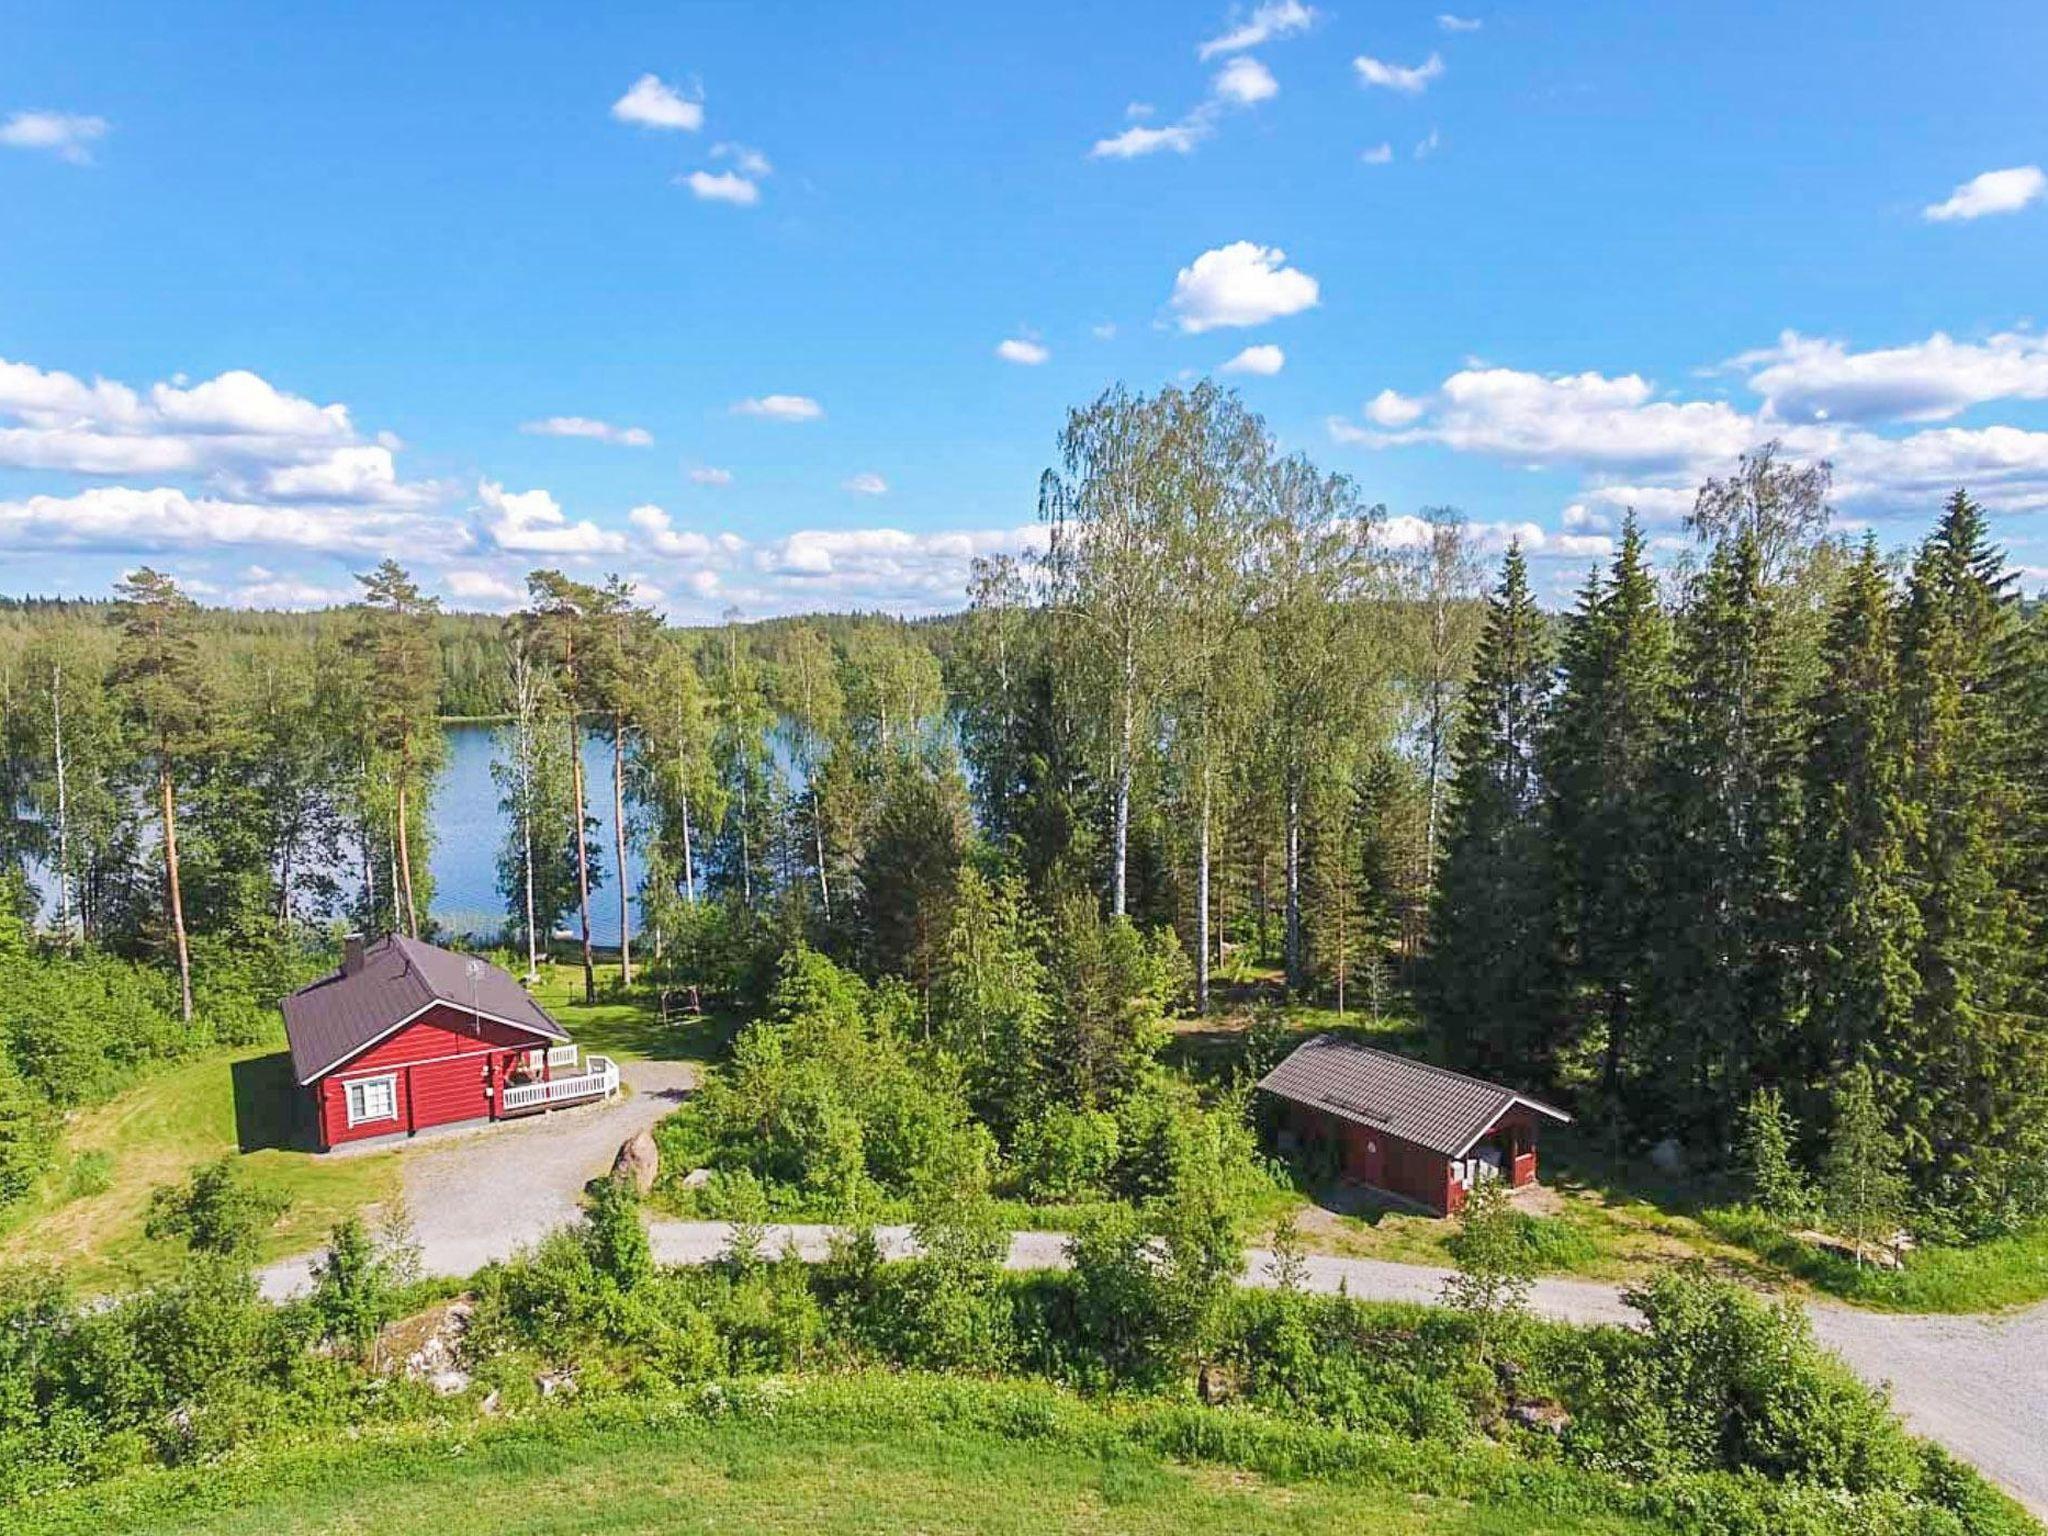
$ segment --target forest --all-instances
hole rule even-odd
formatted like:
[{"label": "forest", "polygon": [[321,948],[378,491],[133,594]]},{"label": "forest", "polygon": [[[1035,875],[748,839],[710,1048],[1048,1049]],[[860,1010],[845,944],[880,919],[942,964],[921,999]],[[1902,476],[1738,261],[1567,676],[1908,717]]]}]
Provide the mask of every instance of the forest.
[{"label": "forest", "polygon": [[[1209,1011],[1217,978],[1274,966],[1283,993],[1374,1016],[1410,994],[1443,1060],[1559,1096],[1622,1148],[1673,1136],[1709,1162],[1742,1167],[1790,1215],[1843,1144],[1876,1171],[1864,1215],[1956,1242],[2012,1230],[2048,1206],[2048,1055],[2042,933],[2048,899],[2048,614],[2029,610],[1979,507],[1958,490],[1905,559],[1832,529],[1827,465],[1791,465],[1769,444],[1703,487],[1681,536],[1650,540],[1631,518],[1566,613],[1544,611],[1516,546],[1489,575],[1465,519],[1446,508],[1401,521],[1273,438],[1233,395],[1206,384],[1141,397],[1116,389],[1071,414],[1039,491],[1043,556],[977,560],[965,612],[927,623],[837,615],[682,630],[635,603],[629,584],[536,570],[516,615],[445,614],[393,560],[364,575],[356,606],[304,616],[202,610],[165,573],[138,569],[105,604],[14,603],[0,613],[0,878],[8,891],[0,1065],[0,1201],[31,1174],[52,1113],[100,1094],[135,1062],[262,1033],[271,998],[321,963],[339,927],[430,932],[429,803],[445,718],[487,714],[498,723],[505,948],[528,970],[563,935],[584,982],[758,1011],[793,957],[813,955],[872,995],[873,1034],[936,1047],[995,1157],[1024,1165],[1136,1092],[1166,1013]],[[616,904],[624,939],[600,956],[587,917],[596,901]],[[602,739],[610,772],[587,784],[583,736]],[[592,836],[596,797],[613,802],[613,847]]]},{"label": "forest", "polygon": [[[1285,1438],[1231,1443],[1230,1464],[1356,1467],[1391,1435],[1438,1448],[1386,1486],[1484,1488],[1585,1515],[1712,1531],[2020,1529],[2019,1518],[1817,1350],[1804,1315],[1719,1276],[1665,1269],[1627,1293],[1639,1330],[1555,1330],[1522,1315],[1532,1275],[1569,1231],[1480,1189],[1454,1237],[1450,1311],[1413,1314],[1306,1296],[1289,1169],[1251,1089],[1304,1014],[1560,1100],[1620,1160],[1671,1145],[1779,1232],[1818,1221],[1872,1252],[1895,1235],[1988,1252],[2047,1216],[2048,610],[2029,608],[1980,508],[1959,489],[1901,557],[1832,527],[1829,469],[1761,447],[1702,488],[1684,527],[1653,537],[1631,517],[1564,611],[1546,611],[1515,543],[1489,569],[1478,532],[1448,508],[1400,519],[1275,439],[1233,394],[1208,385],[1105,395],[1071,412],[1039,489],[1043,553],[976,561],[963,612],[922,622],[844,614],[678,628],[638,602],[629,583],[537,569],[514,614],[448,614],[395,559],[364,572],[352,607],[303,616],[205,610],[165,571],[136,569],[106,601],[0,607],[0,1219],[56,1173],[65,1121],[176,1059],[276,1040],[278,995],[330,966],[347,930],[435,934],[432,800],[449,720],[487,716],[494,732],[502,963],[673,1032],[712,1027],[721,1048],[700,1089],[658,1125],[667,1212],[730,1221],[733,1244],[715,1266],[659,1270],[625,1185],[597,1180],[584,1223],[468,1280],[466,1359],[493,1403],[569,1372],[593,1400],[822,1369],[940,1372],[1138,1395],[1183,1460],[1216,1455],[1221,1423],[1170,1418],[1188,1393],[1275,1416]],[[434,1427],[449,1410],[387,1376],[382,1331],[451,1291],[408,1267],[406,1234],[341,1220],[299,1301],[259,1303],[252,1265],[279,1202],[226,1158],[148,1194],[144,1240],[179,1259],[118,1302],[76,1299],[55,1270],[0,1265],[0,1500],[220,1456],[259,1425]],[[1006,1275],[1007,1234],[1025,1224],[1068,1230],[1066,1274]],[[762,1252],[766,1223],[793,1217],[842,1234],[818,1266]],[[1239,1291],[1247,1231],[1273,1214],[1274,1295]],[[873,1230],[905,1221],[924,1256],[885,1265]],[[1221,1054],[1196,1062],[1184,1035],[1221,1016]],[[597,905],[617,911],[619,944],[592,941]],[[910,1385],[888,1399],[912,1414],[942,1387]]]}]

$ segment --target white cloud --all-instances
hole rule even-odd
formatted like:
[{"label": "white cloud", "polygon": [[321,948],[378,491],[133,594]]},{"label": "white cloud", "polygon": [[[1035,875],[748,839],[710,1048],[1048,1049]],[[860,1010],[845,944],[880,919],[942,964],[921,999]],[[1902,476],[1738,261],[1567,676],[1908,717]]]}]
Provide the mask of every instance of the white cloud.
[{"label": "white cloud", "polygon": [[[1732,463],[1755,439],[1755,424],[1723,401],[1659,401],[1650,383],[1636,374],[1610,378],[1591,372],[1574,375],[1545,375],[1503,368],[1468,368],[1450,376],[1407,426],[1380,433],[1334,423],[1339,439],[1382,445],[1427,442],[1534,466],[1570,465],[1674,470],[1686,465]],[[1368,410],[1377,422],[1406,410],[1410,404],[1386,391]]]},{"label": "white cloud", "polygon": [[1222,54],[1237,53],[1305,30],[1315,21],[1317,12],[1299,0],[1268,0],[1255,8],[1245,20],[1224,33],[1199,45],[1197,54],[1203,60]]},{"label": "white cloud", "polygon": [[696,170],[679,179],[699,200],[721,202],[737,206],[752,206],[759,202],[760,191],[756,183],[735,172],[712,172]]},{"label": "white cloud", "polygon": [[1433,126],[1429,133],[1415,144],[1413,153],[1415,159],[1420,160],[1427,158],[1439,148],[1441,143],[1440,131]]},{"label": "white cloud", "polygon": [[1391,389],[1383,389],[1365,408],[1367,417],[1383,427],[1398,428],[1410,425],[1422,415],[1426,407],[1423,401],[1403,396]]},{"label": "white cloud", "polygon": [[1766,411],[1792,421],[1938,420],[1952,417],[1975,405],[2002,399],[2048,399],[2048,335],[2023,331],[1996,334],[1979,343],[1958,342],[1941,332],[1905,345],[1854,353],[1841,342],[1785,331],[1775,346],[1736,357],[1730,366],[1747,373],[1749,387],[1764,399]]},{"label": "white cloud", "polygon": [[702,126],[704,113],[701,101],[687,98],[651,72],[639,77],[621,98],[614,102],[610,110],[614,119],[652,129],[674,131],[695,131]]},{"label": "white cloud", "polygon": [[0,501],[0,546],[40,551],[81,548],[134,552],[219,547],[269,547],[354,555],[459,548],[464,540],[448,527],[407,512],[349,507],[281,506],[193,495],[175,487],[98,486],[70,496],[35,495],[19,501]]},{"label": "white cloud", "polygon": [[1027,366],[1038,366],[1049,360],[1051,353],[1043,344],[1029,338],[1009,338],[1000,342],[994,350],[996,356],[1007,362]]},{"label": "white cloud", "polygon": [[1982,173],[1957,187],[1947,199],[1923,208],[1923,218],[1932,221],[1971,220],[1988,215],[2015,212],[2040,199],[2048,188],[2048,177],[2039,165],[2026,165]]},{"label": "white cloud", "polygon": [[1391,163],[1393,156],[1391,144],[1384,141],[1379,144],[1361,151],[1360,158],[1361,162],[1370,165],[1385,165]]},{"label": "white cloud", "polygon": [[627,546],[623,535],[583,519],[571,524],[557,500],[545,488],[513,493],[487,478],[479,483],[477,495],[487,516],[483,520],[484,533],[496,548],[507,553],[550,555],[605,554],[621,552]]},{"label": "white cloud", "polygon": [[454,599],[460,602],[486,605],[492,609],[503,610],[517,607],[525,601],[526,594],[523,588],[513,581],[485,570],[469,568],[454,568],[443,573],[442,584]]},{"label": "white cloud", "polygon": [[809,397],[790,394],[771,394],[739,401],[731,409],[733,413],[789,422],[800,422],[821,419],[825,413],[819,402]]},{"label": "white cloud", "polygon": [[1169,303],[1183,332],[1198,333],[1221,327],[1256,325],[1314,307],[1319,301],[1319,285],[1312,276],[1286,265],[1283,250],[1241,241],[1203,253],[1177,274]]},{"label": "white cloud", "polygon": [[1112,340],[1116,337],[1118,328],[1114,322],[1102,322],[1091,327],[1091,335],[1096,339],[1102,341]]},{"label": "white cloud", "polygon": [[[1544,374],[1475,364],[1453,374],[1431,395],[1414,399],[1383,390],[1364,410],[1370,426],[1336,418],[1328,424],[1335,440],[1380,449],[1427,443],[1520,468],[1577,471],[1583,486],[1563,514],[1566,530],[1591,536],[1612,531],[1623,508],[1632,507],[1652,526],[1674,527],[1684,516],[1702,479],[1730,471],[1741,453],[1775,437],[1794,460],[1832,462],[1836,504],[1864,516],[1927,511],[1958,484],[2001,512],[2048,510],[2048,433],[2004,424],[1973,428],[1948,426],[1893,435],[1847,420],[1848,413],[1915,421],[1953,413],[1973,398],[2045,398],[2037,373],[2039,338],[2017,332],[1970,348],[1947,340],[1868,355],[1795,337],[1737,362],[1753,369],[1767,400],[1760,411],[1744,412],[1726,400],[1666,398],[1640,375]],[[1825,399],[1845,406],[1844,419],[1788,419],[1774,405]]]},{"label": "white cloud", "polygon": [[374,443],[360,443],[346,406],[322,405],[279,389],[254,373],[235,369],[196,384],[161,382],[142,390],[98,377],[88,383],[68,373],[0,360],[0,466],[99,476],[203,477],[229,500],[313,500],[397,506],[426,504],[445,494],[440,486],[399,481],[393,457],[399,439],[381,432]]},{"label": "white cloud", "polygon": [[1480,19],[1463,17],[1449,13],[1439,13],[1437,20],[1440,29],[1449,33],[1469,33],[1479,31],[1484,24]]},{"label": "white cloud", "polygon": [[648,548],[665,558],[706,559],[718,552],[719,546],[709,537],[699,532],[675,530],[667,511],[653,504],[644,504],[629,510],[628,520]]},{"label": "white cloud", "polygon": [[523,423],[519,431],[531,435],[589,439],[623,446],[644,447],[653,444],[652,435],[642,427],[622,427],[597,419],[574,416],[558,416]]},{"label": "white cloud", "polygon": [[1445,71],[1441,55],[1433,52],[1422,64],[1408,68],[1363,55],[1354,58],[1353,64],[1362,85],[1385,88],[1407,94],[1420,94]]},{"label": "white cloud", "polygon": [[731,159],[739,174],[757,181],[772,175],[773,165],[761,151],[736,142],[722,142],[713,146],[711,153],[715,159]]},{"label": "white cloud", "polygon": [[72,164],[82,165],[91,163],[91,146],[106,135],[110,126],[105,119],[97,116],[45,111],[17,111],[0,126],[0,146],[48,152]]},{"label": "white cloud", "polygon": [[1182,121],[1157,127],[1140,124],[1134,125],[1117,134],[1097,141],[1089,151],[1092,158],[1132,159],[1163,151],[1187,155],[1213,131],[1213,124],[1206,116],[1192,115]]},{"label": "white cloud", "polygon": [[301,610],[340,607],[357,601],[361,595],[360,586],[345,587],[266,573],[264,577],[246,582],[230,594],[233,605],[238,607],[277,610]]},{"label": "white cloud", "polygon": [[1278,374],[1284,366],[1285,354],[1281,347],[1271,344],[1257,344],[1245,348],[1221,366],[1221,372],[1269,376]]},{"label": "white cloud", "polygon": [[1247,55],[1239,55],[1231,59],[1212,81],[1212,90],[1217,98],[1241,106],[1250,106],[1269,99],[1278,94],[1278,84],[1271,72],[1259,61]]},{"label": "white cloud", "polygon": [[886,494],[888,486],[885,480],[880,474],[870,471],[855,473],[842,483],[842,489],[863,496],[880,496]]},{"label": "white cloud", "polygon": [[693,466],[687,471],[688,477],[694,484],[714,486],[726,486],[733,483],[734,477],[732,470],[721,467],[704,465]]}]

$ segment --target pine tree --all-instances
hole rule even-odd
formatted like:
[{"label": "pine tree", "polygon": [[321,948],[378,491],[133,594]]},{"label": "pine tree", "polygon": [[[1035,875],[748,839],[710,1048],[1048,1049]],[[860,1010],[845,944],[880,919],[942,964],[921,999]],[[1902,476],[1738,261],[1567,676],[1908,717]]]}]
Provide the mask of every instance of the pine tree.
[{"label": "pine tree", "polygon": [[1552,680],[1543,640],[1543,621],[1528,586],[1526,564],[1517,544],[1506,555],[1500,585],[1490,597],[1454,751],[1443,854],[1433,912],[1426,978],[1433,1026],[1448,1055],[1466,1064],[1523,1078],[1546,1075],[1555,1041],[1549,1033],[1555,982],[1550,858],[1543,834],[1536,752],[1538,735]]},{"label": "pine tree", "polygon": [[1672,634],[1647,563],[1640,527],[1630,513],[1609,578],[1590,578],[1565,633],[1562,692],[1544,745],[1551,827],[1561,866],[1563,938],[1576,989],[1584,993],[1597,1018],[1602,1050],[1602,1088],[1611,1103],[1619,1103],[1632,1062],[1633,1004],[1647,970],[1661,874],[1657,854],[1662,812],[1655,791],[1673,710]]},{"label": "pine tree", "polygon": [[426,883],[426,849],[414,858],[414,844],[428,834],[423,802],[442,746],[436,720],[440,679],[431,631],[439,600],[425,596],[411,577],[396,561],[386,559],[371,573],[356,577],[364,591],[356,609],[359,623],[349,642],[360,667],[357,681],[365,696],[370,741],[390,765],[398,874],[397,903],[407,934],[420,936],[421,889]]},{"label": "pine tree", "polygon": [[1902,648],[1903,716],[1912,822],[1907,864],[1921,919],[1914,966],[1920,982],[1910,1043],[1893,1070],[1908,1092],[1897,1112],[1915,1185],[1971,1228],[2008,1218],[2008,1205],[2031,1177],[2037,1195],[2044,1094],[2048,1094],[2048,1037],[2031,982],[2040,942],[2018,885],[2029,826],[2041,811],[2027,803],[2019,773],[2016,723],[2024,717],[2017,606],[2003,552],[1991,544],[1980,508],[1958,490],[1916,560],[1909,579]]},{"label": "pine tree", "polygon": [[1899,731],[1899,692],[1889,586],[1872,537],[1847,575],[1832,609],[1824,648],[1825,680],[1810,706],[1811,722],[1802,773],[1806,811],[1800,860],[1806,1059],[1795,1079],[1820,1083],[1860,1059],[1879,1063],[1881,1101],[1895,1103],[1903,1089],[1889,1084],[1889,1069],[1910,1036],[1918,981],[1912,965],[1919,936],[1919,915],[1906,884],[1905,855],[1909,823]]},{"label": "pine tree", "polygon": [[210,735],[209,698],[193,628],[193,605],[171,577],[143,566],[116,585],[121,644],[111,680],[154,765],[165,874],[166,907],[180,982],[182,1018],[189,1023],[193,1013],[191,968],[178,840],[178,786],[180,776],[205,749]]}]

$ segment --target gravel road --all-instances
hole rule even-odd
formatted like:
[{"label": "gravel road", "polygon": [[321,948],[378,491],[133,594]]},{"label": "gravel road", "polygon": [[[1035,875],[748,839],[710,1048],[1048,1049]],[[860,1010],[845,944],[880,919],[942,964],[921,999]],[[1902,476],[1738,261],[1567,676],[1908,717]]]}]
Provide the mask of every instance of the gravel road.
[{"label": "gravel road", "polygon": [[[1998,1317],[1900,1316],[1829,1305],[1809,1307],[1817,1336],[1868,1382],[1890,1388],[1895,1405],[1914,1429],[1975,1465],[2043,1517],[2048,1519],[2048,1305]],[[1437,1300],[1447,1271],[1373,1260],[1310,1254],[1305,1259],[1305,1288],[1367,1299],[1427,1303]],[[1539,1314],[1571,1323],[1625,1323],[1634,1319],[1613,1285],[1545,1278],[1533,1287],[1530,1304]],[[720,1256],[730,1240],[727,1225],[713,1222],[654,1222],[649,1229],[656,1258],[668,1264],[701,1263]],[[1064,1235],[1056,1233],[1016,1233],[1007,1263],[1018,1270],[1064,1266]],[[778,1255],[791,1240],[806,1259],[822,1258],[834,1229],[816,1224],[769,1227],[764,1251]],[[916,1249],[907,1227],[879,1229],[887,1256],[902,1258]],[[1254,1249],[1247,1254],[1247,1283],[1272,1284],[1273,1256]]]},{"label": "gravel road", "polygon": [[[1866,1380],[1887,1388],[1911,1427],[1975,1465],[2048,1520],[2048,1305],[1996,1317],[1898,1316],[1823,1304],[1810,1307],[1818,1337]],[[632,1061],[621,1066],[631,1093],[608,1105],[560,1111],[550,1120],[495,1127],[407,1152],[404,1194],[429,1274],[464,1276],[576,1219],[582,1186],[607,1168],[621,1142],[666,1115],[696,1083],[688,1064]],[[1445,1271],[1372,1260],[1312,1254],[1305,1259],[1307,1288],[1366,1299],[1429,1302],[1437,1299]],[[1573,1323],[1624,1323],[1632,1318],[1612,1285],[1547,1278],[1534,1286],[1531,1306],[1542,1315]],[[704,1263],[725,1251],[731,1231],[725,1223],[656,1221],[648,1229],[656,1260],[671,1264]],[[1007,1265],[1020,1270],[1064,1265],[1064,1235],[1026,1231],[1014,1235]],[[834,1229],[820,1224],[769,1227],[765,1251],[776,1255],[791,1241],[807,1259],[824,1255]],[[272,1264],[260,1277],[265,1295],[281,1300],[308,1285],[312,1256]],[[880,1229],[885,1253],[898,1258],[916,1250],[907,1227]],[[1272,1255],[1256,1249],[1247,1254],[1247,1283],[1272,1284]]]}]

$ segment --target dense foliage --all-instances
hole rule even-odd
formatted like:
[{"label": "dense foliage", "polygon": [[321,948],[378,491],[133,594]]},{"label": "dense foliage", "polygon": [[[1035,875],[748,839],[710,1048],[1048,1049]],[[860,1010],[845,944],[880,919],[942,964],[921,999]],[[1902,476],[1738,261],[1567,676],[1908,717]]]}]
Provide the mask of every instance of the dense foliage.
[{"label": "dense foliage", "polygon": [[2037,852],[2048,838],[2041,752],[2048,616],[2026,617],[1978,506],[1958,491],[1897,585],[1870,541],[1854,554],[1822,538],[1824,480],[1774,464],[1767,453],[1747,467],[1739,494],[1709,486],[1701,507],[1741,513],[1699,520],[1709,551],[1660,595],[1632,521],[1609,570],[1590,579],[1554,653],[1543,646],[1514,556],[1490,605],[1458,746],[1445,865],[1437,888],[1427,998],[1445,1052],[1478,1068],[1558,1082],[1617,1130],[1705,1149],[1737,1145],[1754,1198],[1784,1219],[1819,1213],[1860,1244],[1884,1240],[1907,1219],[1931,1235],[1982,1237],[2048,1211],[2048,896]]},{"label": "dense foliage", "polygon": [[1298,1475],[1413,1446],[1445,1465],[1492,1442],[1525,1487],[1613,1491],[1680,1531],[1985,1533],[2027,1530],[2025,1517],[1937,1450],[1908,1438],[1882,1400],[1817,1351],[1802,1315],[1699,1273],[1672,1272],[1633,1297],[1643,1328],[1582,1330],[1523,1322],[1488,1352],[1470,1315],[1305,1296],[1292,1289],[1242,1293],[1214,1275],[1236,1255],[1204,1239],[1201,1199],[1170,1202],[1073,1239],[1071,1272],[1006,1277],[992,1259],[934,1235],[931,1258],[885,1264],[857,1231],[823,1264],[762,1257],[743,1246],[713,1266],[660,1271],[619,1234],[617,1185],[584,1226],[479,1275],[461,1357],[470,1378],[458,1397],[439,1397],[366,1347],[401,1293],[377,1282],[359,1230],[339,1231],[315,1295],[283,1309],[261,1304],[233,1259],[195,1254],[179,1277],[112,1307],[78,1308],[47,1273],[0,1272],[0,1498],[12,1500],[151,1463],[203,1464],[258,1432],[331,1435],[348,1425],[472,1417],[480,1401],[517,1419],[567,1397],[584,1404],[688,1390],[743,1391],[733,1378],[885,1368],[1021,1377],[1151,1398],[1150,1422],[1189,1460],[1255,1447]]}]

